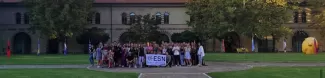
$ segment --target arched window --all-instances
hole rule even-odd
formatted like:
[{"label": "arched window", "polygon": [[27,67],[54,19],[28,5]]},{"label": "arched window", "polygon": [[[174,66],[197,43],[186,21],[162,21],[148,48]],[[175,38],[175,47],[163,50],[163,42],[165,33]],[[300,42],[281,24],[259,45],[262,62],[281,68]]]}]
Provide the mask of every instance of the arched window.
[{"label": "arched window", "polygon": [[307,21],[307,17],[306,19],[307,14],[304,10],[301,15],[301,19],[302,23],[306,23]]},{"label": "arched window", "polygon": [[123,12],[122,15],[122,24],[127,24],[127,13]]},{"label": "arched window", "polygon": [[166,12],[164,14],[164,24],[169,24],[169,14],[170,13]]},{"label": "arched window", "polygon": [[29,24],[30,20],[28,19],[30,18],[28,13],[24,13],[24,22],[25,24]]},{"label": "arched window", "polygon": [[295,13],[294,11],[294,23],[298,23],[299,12],[298,14],[297,10]]},{"label": "arched window", "polygon": [[95,24],[100,24],[101,19],[100,18],[100,13],[96,13],[95,16]]},{"label": "arched window", "polygon": [[16,20],[16,24],[21,24],[21,12],[20,14],[19,12],[15,14]]},{"label": "arched window", "polygon": [[130,14],[130,22],[131,24],[135,23],[135,13],[133,12],[131,13]]},{"label": "arched window", "polygon": [[159,13],[158,11],[156,14],[156,24],[161,24],[161,19],[162,21],[161,15],[160,11]]}]

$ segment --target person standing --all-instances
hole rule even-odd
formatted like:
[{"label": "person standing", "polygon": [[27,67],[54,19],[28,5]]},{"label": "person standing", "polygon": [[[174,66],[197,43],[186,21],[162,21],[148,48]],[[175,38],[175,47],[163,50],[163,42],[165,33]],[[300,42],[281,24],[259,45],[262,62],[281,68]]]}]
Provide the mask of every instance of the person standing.
[{"label": "person standing", "polygon": [[132,53],[134,57],[134,68],[137,68],[137,63],[138,65],[137,61],[138,63],[137,59],[138,61],[138,56],[139,52],[137,51],[139,51],[136,44],[134,44],[132,48]]},{"label": "person standing", "polygon": [[183,67],[185,64],[184,60],[185,56],[184,58],[185,53],[184,46],[182,43],[180,46],[180,62]]},{"label": "person standing", "polygon": [[153,54],[153,48],[152,44],[150,44],[147,46],[147,50],[148,54]]},{"label": "person standing", "polygon": [[193,43],[195,42],[192,42],[191,47],[191,55],[192,61],[192,65],[197,65],[198,63],[197,54],[196,50],[197,52],[197,47],[194,45],[197,45]]},{"label": "person standing", "polygon": [[174,58],[174,64],[177,66],[181,65],[180,64],[180,51],[179,53],[180,49],[181,48],[177,45],[179,44],[175,44],[172,50],[173,50],[174,54],[173,52]]},{"label": "person standing", "polygon": [[130,69],[133,65],[134,67],[134,57],[132,51],[129,51],[128,54],[126,61],[127,61],[127,65]]},{"label": "person standing", "polygon": [[185,51],[185,58],[186,60],[185,61],[188,66],[191,66],[192,65],[191,58],[191,53],[190,55],[191,50],[191,46],[188,44],[186,44]]},{"label": "person standing", "polygon": [[173,47],[172,44],[168,44],[167,53],[169,57],[170,55],[170,62],[167,64],[171,67],[173,64],[174,59],[173,56],[173,49],[172,51]]},{"label": "person standing", "polygon": [[121,67],[121,63],[122,53],[121,55],[122,51],[121,53],[122,50],[119,44],[115,44],[114,48],[113,52],[114,50],[114,58],[115,66],[117,67]]},{"label": "person standing", "polygon": [[142,68],[144,63],[145,49],[143,45],[140,45],[139,50],[139,55],[138,53],[139,56],[138,61],[140,68]]},{"label": "person standing", "polygon": [[99,44],[96,50],[97,55],[96,56],[96,60],[98,61],[97,64],[97,68],[100,68],[102,61],[101,62],[102,58],[101,47]]},{"label": "person standing", "polygon": [[112,68],[113,66],[114,61],[113,56],[114,58],[114,53],[111,48],[110,50],[109,48],[108,55],[108,68]]},{"label": "person standing", "polygon": [[162,53],[160,53],[166,55],[167,53],[167,49],[165,45],[162,45]]},{"label": "person standing", "polygon": [[122,53],[121,54],[121,58],[122,56],[121,61],[122,67],[127,67],[126,59],[127,55],[128,54],[126,48],[128,47],[126,46],[128,45],[124,44],[121,49]]},{"label": "person standing", "polygon": [[199,62],[198,66],[202,66],[203,62],[203,58],[205,55],[203,46],[199,43],[199,48],[197,53],[198,55]]},{"label": "person standing", "polygon": [[92,45],[89,45],[90,49],[89,47],[89,54],[90,58],[89,56],[89,61],[92,66],[94,66],[94,52],[95,54],[94,49]]}]

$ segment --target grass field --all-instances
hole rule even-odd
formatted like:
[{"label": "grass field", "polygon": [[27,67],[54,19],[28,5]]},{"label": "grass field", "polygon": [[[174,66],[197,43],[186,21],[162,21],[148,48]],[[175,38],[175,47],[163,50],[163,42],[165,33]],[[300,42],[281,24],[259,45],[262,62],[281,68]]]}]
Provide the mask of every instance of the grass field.
[{"label": "grass field", "polygon": [[33,55],[15,55],[11,56],[11,58],[9,59],[5,56],[0,56],[0,64],[10,64],[8,65],[13,64],[42,64],[46,65],[53,64],[86,64],[90,63],[88,61],[88,55],[86,54],[82,54],[84,55],[66,55],[68,56],[60,55],[43,55],[39,56]]},{"label": "grass field", "polygon": [[7,69],[9,70],[0,70],[0,74],[1,78],[137,78],[138,74],[136,73],[117,73],[105,72],[95,71],[84,69],[9,69],[11,70]]},{"label": "grass field", "polygon": [[227,62],[325,62],[325,53],[323,53],[315,55],[307,55],[300,53],[245,53],[247,54],[241,53],[207,53],[205,57],[205,60],[210,61]]},{"label": "grass field", "polygon": [[[208,73],[212,78],[320,78],[320,69],[325,69],[325,67],[259,67],[257,68],[252,68],[254,69],[240,71],[226,72]],[[325,74],[324,71],[323,74]],[[325,78],[324,76],[323,78]]]},{"label": "grass field", "polygon": [[[206,53],[205,59],[206,61],[223,62],[325,62],[325,53],[323,53],[315,55],[305,55],[301,53],[249,53],[245,54],[231,53]],[[66,55],[68,56],[60,55],[43,55],[39,56],[33,55],[14,55],[9,59],[5,57],[7,56],[0,56],[0,65],[3,64],[30,64],[42,64],[46,65],[53,64],[89,64],[88,59],[88,54],[82,54],[80,55]]]}]

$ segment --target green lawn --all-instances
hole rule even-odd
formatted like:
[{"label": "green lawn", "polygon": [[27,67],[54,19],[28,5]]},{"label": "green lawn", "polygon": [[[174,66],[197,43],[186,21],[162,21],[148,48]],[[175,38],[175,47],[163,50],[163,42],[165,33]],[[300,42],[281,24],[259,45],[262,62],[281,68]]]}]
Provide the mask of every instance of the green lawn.
[{"label": "green lawn", "polygon": [[[236,53],[206,53],[205,59],[206,61],[225,62],[325,62],[325,53],[323,53],[315,55],[305,55],[301,53],[248,53],[244,54]],[[46,65],[53,64],[89,64],[88,59],[88,54],[81,54],[79,55],[66,55],[68,56],[60,55],[43,55],[39,56],[33,55],[14,55],[9,59],[8,60],[6,56],[0,56],[0,65],[3,64],[42,64]]]},{"label": "green lawn", "polygon": [[105,72],[95,71],[84,69],[6,69],[4,70],[0,70],[0,74],[1,78],[137,78],[138,74],[136,73],[117,73]]},{"label": "green lawn", "polygon": [[[320,71],[321,69],[325,69],[325,67],[257,67],[259,68],[254,68],[249,70],[237,71],[229,72],[225,72],[207,73],[213,78],[320,78]],[[325,74],[324,71],[323,74]],[[323,78],[325,78],[324,75]]]},{"label": "green lawn", "polygon": [[323,53],[315,55],[307,55],[300,53],[245,53],[247,54],[243,53],[207,53],[205,57],[205,60],[210,61],[227,62],[325,62],[325,53]]},{"label": "green lawn", "polygon": [[42,64],[46,65],[53,64],[89,64],[88,59],[89,56],[87,54],[83,54],[81,55],[66,55],[68,56],[60,55],[43,55],[39,56],[33,55],[14,55],[9,59],[5,56],[1,56],[0,59],[0,65],[3,64]]}]

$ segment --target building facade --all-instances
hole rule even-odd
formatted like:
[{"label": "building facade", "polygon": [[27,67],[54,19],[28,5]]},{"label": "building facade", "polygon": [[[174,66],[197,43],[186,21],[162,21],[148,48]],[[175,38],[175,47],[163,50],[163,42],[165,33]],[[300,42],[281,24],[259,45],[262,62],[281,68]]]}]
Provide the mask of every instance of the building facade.
[{"label": "building facade", "polygon": [[[92,24],[88,27],[95,27],[105,29],[105,32],[109,34],[111,38],[108,42],[118,42],[121,35],[127,31],[129,25],[125,25],[125,21],[131,20],[132,15],[142,15],[149,14],[161,16],[163,24],[159,25],[162,33],[166,35],[170,38],[173,33],[178,33],[182,32],[186,30],[190,30],[190,27],[187,26],[186,21],[190,19],[190,16],[185,13],[186,9],[184,4],[187,0],[95,0],[93,10],[96,11],[92,19],[90,19]],[[4,52],[7,44],[5,43],[10,42],[11,49],[14,53],[21,54],[26,54],[33,53],[37,52],[37,46],[40,33],[33,33],[28,31],[29,26],[30,28],[28,14],[26,13],[26,9],[19,0],[0,0],[0,22],[1,42],[1,46]],[[303,39],[310,36],[320,39],[320,37],[318,33],[315,29],[308,27],[308,21],[303,18],[309,16],[304,9],[303,11],[291,12],[296,13],[297,17],[292,19],[294,20],[287,24],[286,25],[293,29],[295,34],[288,36],[286,40],[287,44],[287,51],[297,52],[301,51],[301,44]],[[252,38],[245,36],[239,35],[231,31],[226,38],[225,43],[226,51],[231,51],[235,48],[241,47],[246,48],[250,50],[252,45]],[[268,36],[263,39],[256,39],[256,48],[261,52],[266,52],[283,51],[283,47],[282,42],[284,38],[279,39],[276,41],[272,36]],[[40,51],[42,53],[61,53],[63,49],[63,43],[54,43],[50,40],[46,38],[40,38],[40,42],[39,42],[41,46]],[[68,39],[68,45],[67,45],[69,53],[80,53],[84,52],[85,45],[81,44],[78,44],[75,37]],[[208,51],[215,51],[219,52],[222,51],[221,46],[221,40],[209,39],[206,45]]]}]

